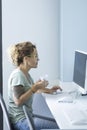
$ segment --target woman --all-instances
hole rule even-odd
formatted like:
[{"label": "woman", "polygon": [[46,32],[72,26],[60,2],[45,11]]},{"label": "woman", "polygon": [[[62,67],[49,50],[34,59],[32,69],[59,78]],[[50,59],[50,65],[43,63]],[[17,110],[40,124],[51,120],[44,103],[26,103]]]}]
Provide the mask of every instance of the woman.
[{"label": "woman", "polygon": [[14,71],[11,74],[9,78],[8,87],[10,88],[8,89],[9,95],[9,114],[10,118],[15,130],[29,130],[29,126],[28,126],[26,118],[22,108],[22,105],[25,104],[27,105],[31,114],[32,114],[32,108],[33,94],[39,91],[39,92],[43,92],[52,93],[56,91],[58,89],[62,90],[61,89],[59,86],[52,87],[51,89],[46,88],[48,84],[48,81],[44,80],[40,80],[35,83],[34,82],[32,78],[29,73],[29,71],[33,68],[37,68],[38,62],[39,61],[38,54],[37,50],[35,45],[30,42],[23,42],[11,46],[9,49],[10,59],[11,57],[12,62],[16,67]]}]

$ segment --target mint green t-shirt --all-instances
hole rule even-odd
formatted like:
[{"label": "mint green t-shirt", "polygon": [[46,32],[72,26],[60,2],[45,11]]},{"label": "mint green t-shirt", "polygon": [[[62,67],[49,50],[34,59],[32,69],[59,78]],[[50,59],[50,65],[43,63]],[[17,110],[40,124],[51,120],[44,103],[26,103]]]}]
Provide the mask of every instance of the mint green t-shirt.
[{"label": "mint green t-shirt", "polygon": [[[20,120],[25,118],[25,115],[23,111],[23,105],[19,106],[18,106],[14,103],[13,96],[13,89],[11,88],[15,87],[13,86],[18,87],[18,85],[22,85],[23,87],[24,92],[28,91],[32,86],[34,82],[33,81],[33,80],[29,74],[29,80],[27,79],[23,72],[19,69],[15,69],[11,74],[8,81],[8,105],[9,115],[12,123],[15,123],[19,121]],[[32,112],[32,105],[33,95],[30,97],[29,98],[24,104],[26,104],[28,107],[31,114]]]}]

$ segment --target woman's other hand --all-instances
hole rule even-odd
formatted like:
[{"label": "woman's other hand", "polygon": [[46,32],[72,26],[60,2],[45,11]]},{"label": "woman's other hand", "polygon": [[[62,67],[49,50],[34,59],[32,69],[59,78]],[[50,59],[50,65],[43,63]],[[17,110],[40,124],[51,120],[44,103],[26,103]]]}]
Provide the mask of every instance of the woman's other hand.
[{"label": "woman's other hand", "polygon": [[59,86],[54,86],[50,89],[49,93],[52,93],[57,91],[58,90],[62,91],[62,88]]}]

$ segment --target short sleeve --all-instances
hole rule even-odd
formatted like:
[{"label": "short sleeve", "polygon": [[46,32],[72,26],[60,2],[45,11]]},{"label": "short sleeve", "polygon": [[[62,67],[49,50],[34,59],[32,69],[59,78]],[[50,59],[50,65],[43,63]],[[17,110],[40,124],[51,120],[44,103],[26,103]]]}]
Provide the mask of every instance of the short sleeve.
[{"label": "short sleeve", "polygon": [[11,80],[11,86],[14,87],[12,86],[23,85],[24,87],[25,83],[25,78],[21,73],[17,73],[15,74],[14,74]]}]

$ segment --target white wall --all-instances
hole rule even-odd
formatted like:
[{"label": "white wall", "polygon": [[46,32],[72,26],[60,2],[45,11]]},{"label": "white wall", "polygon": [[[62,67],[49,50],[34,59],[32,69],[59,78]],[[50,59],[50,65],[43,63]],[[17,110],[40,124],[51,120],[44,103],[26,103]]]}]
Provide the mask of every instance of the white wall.
[{"label": "white wall", "polygon": [[31,71],[32,75],[33,76],[35,80],[39,78],[39,76],[44,75],[47,73],[49,75],[49,79],[54,79],[58,78],[59,58],[59,47],[58,49],[59,43],[59,36],[58,38],[59,28],[59,0],[7,0],[3,0],[2,3],[2,24],[3,44],[3,77],[4,91],[6,94],[7,90],[7,84],[9,75],[11,72],[13,68],[11,64],[8,61],[8,57],[6,51],[7,47],[11,44],[13,44],[17,42],[30,40],[31,41],[35,43],[36,43],[38,49],[40,61],[39,64],[38,69],[35,70],[35,69]]},{"label": "white wall", "polygon": [[61,36],[60,44],[61,48],[60,46],[61,52],[60,50],[61,54],[61,59],[60,57],[61,62],[59,63],[61,63],[60,67],[61,71],[60,78],[62,81],[72,81],[73,77],[74,58],[74,51],[78,49],[84,51],[86,51],[87,53],[87,0],[61,0],[61,10],[60,15],[61,13],[61,19],[60,23],[61,23],[60,29],[61,33],[60,32]]}]

